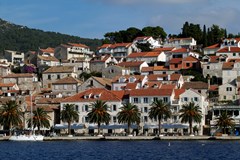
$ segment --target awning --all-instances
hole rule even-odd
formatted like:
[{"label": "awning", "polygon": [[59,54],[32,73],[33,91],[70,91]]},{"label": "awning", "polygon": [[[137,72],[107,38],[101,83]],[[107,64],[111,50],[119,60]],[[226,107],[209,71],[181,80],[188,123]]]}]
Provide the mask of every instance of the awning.
[{"label": "awning", "polygon": [[[166,124],[161,124],[161,128],[167,129],[174,128],[183,129],[184,128],[188,128],[188,125],[180,124],[168,124],[164,123]],[[153,125],[149,124],[144,124],[143,128],[146,129],[158,129],[158,125],[154,124]]]},{"label": "awning", "polygon": [[[109,125],[102,125],[101,124],[100,129],[126,129],[129,127],[125,124],[111,124]],[[99,127],[97,125],[93,124],[88,124],[90,125],[86,128],[91,129],[96,129]],[[138,126],[133,124],[134,125],[129,126],[133,129],[137,129],[138,127]]]},{"label": "awning", "polygon": [[[54,127],[54,129],[68,129],[68,125],[66,124],[56,124]],[[71,124],[71,129],[83,129],[84,127],[84,125],[82,124]]]}]

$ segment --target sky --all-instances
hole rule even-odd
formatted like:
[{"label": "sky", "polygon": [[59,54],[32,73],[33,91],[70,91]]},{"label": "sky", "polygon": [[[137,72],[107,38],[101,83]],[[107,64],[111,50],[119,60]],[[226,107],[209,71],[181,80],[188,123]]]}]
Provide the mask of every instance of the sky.
[{"label": "sky", "polygon": [[206,27],[210,27],[215,24],[222,28],[226,28],[229,33],[238,34],[240,31],[240,22],[239,18],[240,12],[240,7],[239,0],[158,0],[35,0],[0,0],[0,18],[13,23],[29,27],[46,31],[60,32],[60,33],[83,37],[84,38],[104,38],[104,33],[125,30],[130,27],[134,27],[141,29],[147,26],[159,26],[163,28],[167,34],[179,34],[184,23],[187,21],[190,23],[199,24],[202,28],[205,23]]}]

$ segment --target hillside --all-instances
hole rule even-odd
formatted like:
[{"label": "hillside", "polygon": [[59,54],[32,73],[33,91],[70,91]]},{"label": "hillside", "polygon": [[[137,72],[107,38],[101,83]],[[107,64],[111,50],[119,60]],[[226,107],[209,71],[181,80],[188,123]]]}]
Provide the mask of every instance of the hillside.
[{"label": "hillside", "polygon": [[85,44],[91,48],[91,50],[95,50],[97,47],[101,45],[101,40],[97,39],[79,38],[81,37],[74,36],[53,32],[46,32],[41,30],[35,29],[31,29],[25,26],[18,25],[10,23],[4,20],[0,19],[0,53],[5,49],[11,50],[15,50],[25,52],[29,50],[37,50],[40,46],[40,48],[55,47],[60,44],[70,42],[81,43]]}]

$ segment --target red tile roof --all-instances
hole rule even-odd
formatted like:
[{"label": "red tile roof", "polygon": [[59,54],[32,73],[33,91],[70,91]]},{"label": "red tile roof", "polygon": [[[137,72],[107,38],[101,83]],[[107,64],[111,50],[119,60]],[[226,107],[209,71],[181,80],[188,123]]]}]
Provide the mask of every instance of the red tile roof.
[{"label": "red tile roof", "polygon": [[173,90],[171,89],[134,89],[136,90],[130,90],[130,92],[129,90],[130,96],[171,96],[173,92]]},{"label": "red tile roof", "polygon": [[129,90],[134,89],[136,89],[138,83],[127,83],[125,87],[125,89]]},{"label": "red tile roof", "polygon": [[220,47],[220,46],[219,42],[218,44],[216,44],[203,48],[206,49],[216,49]]},{"label": "red tile roof", "polygon": [[68,45],[76,47],[89,48],[89,47],[84,44],[76,43],[68,43]]},{"label": "red tile roof", "polygon": [[153,69],[155,71],[164,71],[169,70],[169,68],[164,66],[154,66]]},{"label": "red tile roof", "polygon": [[128,58],[135,58],[142,57],[148,53],[146,52],[133,52],[135,53],[131,53],[131,54],[126,57]]},{"label": "red tile roof", "polygon": [[178,81],[181,75],[182,74],[171,74],[170,76],[170,80],[169,80],[166,78],[170,75],[164,74],[151,74],[147,76],[149,81],[160,81],[157,79],[161,78],[165,78],[165,81]]},{"label": "red tile roof", "polygon": [[209,56],[210,58],[210,62],[213,63],[218,63],[219,61],[219,57],[221,56]]},{"label": "red tile roof", "polygon": [[125,68],[130,67],[141,67],[139,66],[145,62],[143,61],[130,61],[128,62],[122,62],[118,64],[118,66],[125,67]]},{"label": "red tile roof", "polygon": [[60,79],[52,83],[53,84],[78,84],[83,83],[81,81],[77,79],[70,76],[68,77],[66,77],[62,79]]},{"label": "red tile roof", "polygon": [[60,61],[56,58],[51,56],[44,56],[38,55],[38,57],[40,60],[49,61],[53,61],[57,62]]},{"label": "red tile roof", "polygon": [[169,64],[181,64],[183,59],[181,58],[172,58],[169,62]]},{"label": "red tile roof", "polygon": [[109,47],[112,48],[123,47],[127,48],[131,46],[133,44],[131,43],[115,43],[117,44],[113,44]]},{"label": "red tile roof", "polygon": [[156,48],[152,51],[162,52],[165,52],[174,50],[176,48],[174,47],[166,47],[162,48]]},{"label": "red tile roof", "polygon": [[162,83],[160,82],[151,82],[149,81],[145,83],[143,87],[144,88],[155,88],[155,86],[157,90],[158,89],[162,86]]},{"label": "red tile roof", "polygon": [[74,66],[53,66],[51,67],[42,73],[72,73],[74,70]]},{"label": "red tile roof", "polygon": [[0,87],[13,87],[15,84],[16,83],[0,83]]},{"label": "red tile roof", "polygon": [[185,53],[189,52],[188,49],[184,48],[181,48],[171,51],[173,53]]},{"label": "red tile roof", "polygon": [[14,74],[10,74],[3,77],[1,78],[21,78],[26,77],[30,78],[34,77],[34,74],[28,73],[18,73]]},{"label": "red tile roof", "polygon": [[173,98],[178,99],[179,99],[179,95],[181,95],[184,91],[185,93],[185,89],[174,89],[175,97]]},{"label": "red tile roof", "polygon": [[222,69],[229,70],[227,69],[232,69],[234,66],[234,62],[227,62],[223,63]]},{"label": "red tile roof", "polygon": [[200,60],[197,58],[192,56],[188,56],[184,58],[183,61],[192,62],[198,62]]},{"label": "red tile roof", "polygon": [[162,89],[176,89],[177,87],[177,85],[175,84],[161,84],[163,85],[159,88]]},{"label": "red tile roof", "polygon": [[[117,92],[112,92],[104,88],[94,88],[87,90],[70,97],[67,98],[62,101],[65,102],[95,102],[96,100],[109,101],[121,101],[120,97],[119,99],[119,94],[117,95],[113,94]],[[99,98],[94,97],[95,95],[99,95]],[[88,96],[90,97],[85,97]]]},{"label": "red tile roof", "polygon": [[209,90],[212,91],[218,91],[218,87],[220,86],[216,85],[210,85],[210,86]]},{"label": "red tile roof", "polygon": [[44,52],[50,53],[54,53],[54,48],[49,47],[45,49],[40,49],[41,52],[46,53]]},{"label": "red tile roof", "polygon": [[153,71],[153,68],[155,67],[142,67],[141,72],[148,72]]},{"label": "red tile roof", "polygon": [[136,79],[135,83],[136,82],[142,82],[145,76],[143,75],[124,75],[120,76],[117,76],[112,79],[113,84],[114,83],[118,82],[121,77],[124,77],[126,80],[125,84],[126,83],[130,82],[129,81],[130,76],[131,77],[135,77]]},{"label": "red tile roof", "polygon": [[219,53],[224,53],[231,52],[229,53],[236,52],[240,52],[240,48],[238,47],[226,47],[221,49],[220,49],[216,52]]}]

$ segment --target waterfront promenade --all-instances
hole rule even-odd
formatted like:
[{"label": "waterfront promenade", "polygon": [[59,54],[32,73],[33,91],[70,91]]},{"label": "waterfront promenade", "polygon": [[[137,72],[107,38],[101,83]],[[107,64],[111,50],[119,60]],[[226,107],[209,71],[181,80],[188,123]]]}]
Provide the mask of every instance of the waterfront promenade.
[{"label": "waterfront promenade", "polygon": [[[68,141],[77,140],[113,140],[111,141],[118,140],[116,141],[121,140],[240,140],[240,136],[217,136],[213,137],[207,136],[164,136],[160,137],[152,136],[107,136],[103,137],[95,136],[75,136],[71,137],[65,136],[58,136],[54,137],[44,137],[44,141],[55,141],[70,140]],[[9,137],[10,136],[2,136],[4,137],[0,137],[0,141],[7,141]]]}]

